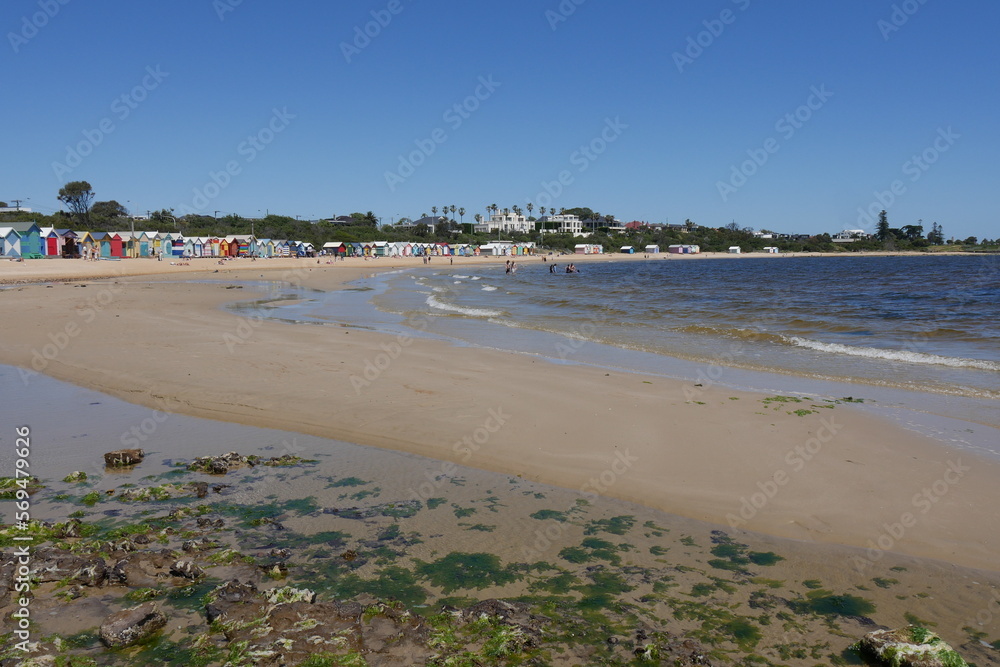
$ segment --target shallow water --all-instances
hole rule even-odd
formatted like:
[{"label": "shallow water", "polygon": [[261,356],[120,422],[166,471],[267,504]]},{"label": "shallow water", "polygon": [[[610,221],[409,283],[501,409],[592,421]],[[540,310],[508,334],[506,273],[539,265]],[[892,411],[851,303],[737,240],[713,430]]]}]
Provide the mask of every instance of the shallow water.
[{"label": "shallow water", "polygon": [[[544,263],[525,264],[516,275],[504,275],[502,267],[481,267],[469,272],[440,270],[413,280],[398,276],[373,301],[379,308],[411,317],[423,311],[486,321],[495,326],[476,329],[477,341],[489,345],[505,336],[503,328],[526,328],[653,354],[710,362],[725,358],[732,366],[982,398],[1000,398],[1000,265],[995,257],[940,257],[773,258],[730,261],[587,262],[580,274],[549,273]],[[462,329],[455,330],[441,329],[462,338]],[[558,256],[553,260],[563,264],[572,258]]]}]

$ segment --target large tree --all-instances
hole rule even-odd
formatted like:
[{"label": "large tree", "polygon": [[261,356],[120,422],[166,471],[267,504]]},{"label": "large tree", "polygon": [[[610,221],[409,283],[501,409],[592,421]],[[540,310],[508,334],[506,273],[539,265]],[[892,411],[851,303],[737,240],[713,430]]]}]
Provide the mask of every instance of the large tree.
[{"label": "large tree", "polygon": [[94,196],[94,192],[89,182],[83,181],[77,181],[68,183],[59,190],[58,199],[69,207],[70,211],[84,221],[87,220],[91,202]]},{"label": "large tree", "polygon": [[932,225],[932,231],[928,234],[927,238],[929,242],[936,245],[940,245],[944,244],[943,228],[935,221]]},{"label": "large tree", "polygon": [[95,202],[90,209],[90,215],[94,218],[110,221],[127,217],[128,213],[126,209],[120,203],[115,200],[105,201]]},{"label": "large tree", "polygon": [[905,236],[907,240],[914,241],[922,238],[923,234],[923,227],[922,223],[917,225],[906,225],[901,228],[901,233]]},{"label": "large tree", "polygon": [[887,241],[891,234],[886,211],[882,210],[879,215],[879,220],[876,228],[875,237],[880,241]]}]

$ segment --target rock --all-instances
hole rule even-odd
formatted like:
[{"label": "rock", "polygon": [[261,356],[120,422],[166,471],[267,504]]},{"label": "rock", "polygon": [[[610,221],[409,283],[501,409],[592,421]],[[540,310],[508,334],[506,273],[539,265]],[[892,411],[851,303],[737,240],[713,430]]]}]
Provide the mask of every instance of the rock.
[{"label": "rock", "polygon": [[204,570],[192,561],[182,559],[174,562],[170,567],[170,573],[189,579],[197,579],[205,574]]},{"label": "rock", "polygon": [[148,602],[135,608],[123,610],[111,615],[100,625],[100,639],[107,647],[122,647],[132,645],[146,638],[166,626],[167,622],[166,616],[156,608],[155,603]]},{"label": "rock", "polygon": [[59,524],[55,527],[54,536],[62,539],[69,538],[77,538],[81,537],[82,523],[79,519],[75,518],[64,524]]},{"label": "rock", "polygon": [[196,482],[188,485],[196,494],[199,499],[204,498],[208,495],[208,484],[205,482]]},{"label": "rock", "polygon": [[63,479],[63,482],[68,483],[76,483],[86,481],[88,477],[87,476],[86,472],[79,471],[75,471]]},{"label": "rock", "polygon": [[871,659],[877,664],[895,667],[968,667],[968,665],[953,648],[934,633],[924,628],[912,625],[905,628],[893,630],[879,630],[867,634],[855,647],[862,655]]},{"label": "rock", "polygon": [[210,624],[218,620],[239,620],[245,618],[251,618],[258,614],[265,605],[263,598],[255,585],[251,583],[242,583],[237,580],[232,580],[213,590],[209,595],[210,601],[206,606],[206,617]]},{"label": "rock", "polygon": [[136,551],[119,560],[111,569],[108,575],[109,582],[126,585],[131,588],[156,588],[160,586],[165,578],[170,576],[169,567],[176,561],[176,557],[170,550],[165,549],[158,551]]},{"label": "rock", "polygon": [[40,582],[65,581],[85,586],[100,586],[108,576],[107,566],[101,557],[77,555],[70,552],[46,546],[35,551],[30,564],[32,576]]},{"label": "rock", "polygon": [[223,475],[227,474],[230,468],[230,463],[223,459],[213,459],[210,464],[209,471],[212,474]]},{"label": "rock", "polygon": [[140,449],[123,449],[103,454],[106,466],[110,468],[123,468],[133,466],[142,462],[145,456],[144,450]]}]

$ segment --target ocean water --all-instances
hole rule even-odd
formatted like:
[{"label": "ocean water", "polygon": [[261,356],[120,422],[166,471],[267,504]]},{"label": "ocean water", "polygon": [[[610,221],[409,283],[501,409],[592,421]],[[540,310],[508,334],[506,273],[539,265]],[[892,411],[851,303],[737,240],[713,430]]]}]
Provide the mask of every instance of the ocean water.
[{"label": "ocean water", "polygon": [[579,274],[565,274],[561,268],[572,257],[556,257],[560,270],[551,274],[546,263],[523,264],[514,275],[505,275],[503,265],[464,270],[452,265],[432,272],[393,275],[372,301],[377,308],[412,321],[427,315],[434,316],[426,329],[463,340],[502,347],[512,328],[554,333],[568,340],[554,355],[582,360],[582,342],[711,364],[986,399],[1000,399],[1000,258],[994,257],[785,257],[731,261],[687,261],[605,262],[581,264]]}]

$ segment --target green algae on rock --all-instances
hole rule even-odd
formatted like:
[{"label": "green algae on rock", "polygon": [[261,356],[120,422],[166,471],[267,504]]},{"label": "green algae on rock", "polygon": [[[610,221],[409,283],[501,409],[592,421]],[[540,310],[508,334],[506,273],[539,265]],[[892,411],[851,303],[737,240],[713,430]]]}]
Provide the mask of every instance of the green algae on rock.
[{"label": "green algae on rock", "polygon": [[863,656],[874,660],[876,664],[888,667],[968,667],[968,663],[947,643],[942,640],[938,635],[923,627],[911,625],[905,628],[871,632],[853,647]]}]

